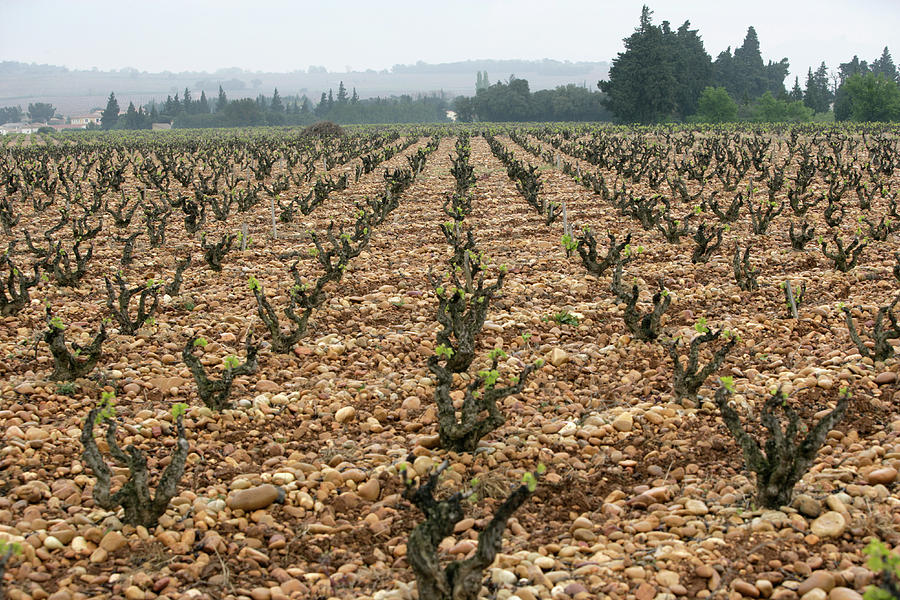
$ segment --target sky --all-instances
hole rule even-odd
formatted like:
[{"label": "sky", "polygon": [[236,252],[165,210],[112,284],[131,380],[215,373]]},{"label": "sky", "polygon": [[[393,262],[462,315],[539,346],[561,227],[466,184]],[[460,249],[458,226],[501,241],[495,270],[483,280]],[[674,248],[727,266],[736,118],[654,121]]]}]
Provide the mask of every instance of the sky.
[{"label": "sky", "polygon": [[0,59],[86,69],[110,70],[131,67],[143,71],[209,71],[230,67],[269,72],[304,70],[318,64],[333,72],[389,68],[395,64],[452,62],[473,59],[549,59],[577,61],[610,61],[624,49],[622,40],[636,28],[643,2],[649,3],[655,24],[667,19],[675,28],[688,19],[699,32],[712,58],[727,47],[740,47],[749,25],[756,27],[764,60],[788,58],[792,67],[788,87],[797,73],[803,85],[807,70],[823,61],[832,69],[856,54],[867,61],[879,56],[885,45],[890,46],[896,63],[900,58],[900,0],[760,0],[736,2],[727,0],[541,0],[453,0],[441,3],[427,0],[315,0],[214,0],[153,0],[149,2],[94,0],[0,0],[0,22],[5,24],[0,40]]}]

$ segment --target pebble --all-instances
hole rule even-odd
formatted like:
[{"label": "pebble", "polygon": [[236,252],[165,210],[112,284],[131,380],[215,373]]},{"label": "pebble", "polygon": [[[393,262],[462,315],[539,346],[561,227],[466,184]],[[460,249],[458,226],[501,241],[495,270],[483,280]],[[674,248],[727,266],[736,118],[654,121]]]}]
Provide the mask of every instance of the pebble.
[{"label": "pebble", "polygon": [[127,600],[144,600],[145,596],[145,592],[140,588],[134,585],[127,587],[125,591],[125,596]]},{"label": "pebble", "polygon": [[236,510],[251,511],[261,509],[270,505],[277,500],[284,498],[284,490],[271,484],[265,484],[263,485],[233,492],[229,495],[226,502],[229,508]]},{"label": "pebble", "polygon": [[897,469],[890,467],[884,467],[872,471],[867,474],[866,477],[867,482],[873,485],[882,484],[886,485],[893,482],[897,477],[898,473]]},{"label": "pebble", "polygon": [[743,596],[751,598],[758,598],[760,594],[759,590],[753,585],[741,579],[735,579],[732,583],[732,589]]},{"label": "pebble", "polygon": [[660,570],[655,577],[656,581],[661,585],[667,588],[671,588],[680,584],[680,578],[677,572],[666,570]]},{"label": "pebble", "polygon": [[687,511],[693,515],[704,515],[709,512],[708,508],[705,503],[699,500],[691,499],[685,503],[685,507]]},{"label": "pebble", "polygon": [[612,425],[617,431],[622,432],[630,432],[633,427],[633,418],[630,413],[627,412],[620,415],[613,421]]},{"label": "pebble", "polygon": [[64,548],[64,544],[57,538],[53,536],[48,536],[43,540],[43,545],[46,549],[51,550],[55,550]]},{"label": "pebble", "polygon": [[265,379],[261,379],[257,381],[255,387],[256,391],[263,393],[270,392],[277,392],[281,391],[281,386],[272,381]]},{"label": "pebble", "polygon": [[809,592],[815,589],[823,589],[825,594],[835,587],[835,578],[829,571],[819,570],[814,572],[797,587],[797,593],[802,597]]},{"label": "pebble", "polygon": [[555,367],[559,367],[568,362],[569,356],[567,352],[559,348],[555,348],[549,353],[548,361]]},{"label": "pebble", "polygon": [[14,391],[20,394],[34,394],[35,392],[34,388],[31,384],[26,382],[27,383],[22,383],[15,387]]},{"label": "pebble", "polygon": [[838,537],[843,533],[846,527],[846,523],[844,518],[839,512],[829,511],[814,520],[809,528],[813,534],[821,538]]},{"label": "pebble", "polygon": [[358,495],[363,499],[367,501],[374,501],[378,499],[380,492],[380,482],[376,479],[370,479],[357,488]]},{"label": "pebble", "polygon": [[127,545],[127,541],[122,534],[117,531],[110,531],[104,536],[100,542],[99,547],[111,553]]},{"label": "pebble", "polygon": [[46,440],[49,436],[49,432],[41,428],[35,427],[29,427],[25,432],[25,439],[28,441],[41,441]]},{"label": "pebble", "polygon": [[826,591],[816,588],[806,593],[801,596],[801,600],[826,600],[828,595]]},{"label": "pebble", "polygon": [[335,414],[334,419],[339,423],[345,423],[353,420],[356,414],[356,409],[351,406],[345,406],[338,410]]},{"label": "pebble", "polygon": [[898,374],[894,372],[881,372],[874,378],[874,382],[879,385],[883,385],[892,383],[896,382],[898,378]]},{"label": "pebble", "polygon": [[808,517],[815,518],[822,514],[822,503],[808,495],[802,494],[794,498],[793,505],[799,512]]},{"label": "pebble", "polygon": [[519,580],[516,574],[506,569],[494,568],[491,574],[491,582],[497,585],[513,585]]},{"label": "pebble", "polygon": [[644,582],[639,586],[635,592],[635,598],[638,600],[653,600],[655,597],[657,592],[656,587],[651,584]]}]

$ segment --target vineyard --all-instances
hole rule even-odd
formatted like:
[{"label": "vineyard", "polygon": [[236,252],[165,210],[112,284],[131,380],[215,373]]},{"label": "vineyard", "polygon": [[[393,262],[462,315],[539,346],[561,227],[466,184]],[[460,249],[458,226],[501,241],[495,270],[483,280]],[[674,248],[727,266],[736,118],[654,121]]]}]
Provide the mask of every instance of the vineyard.
[{"label": "vineyard", "polygon": [[465,600],[747,598],[847,600],[899,588],[892,548],[900,547],[900,373],[894,344],[900,343],[900,131],[891,126],[813,127],[632,128],[588,125],[474,126],[126,133],[13,138],[0,162],[0,520],[0,598],[67,600],[98,598]]}]

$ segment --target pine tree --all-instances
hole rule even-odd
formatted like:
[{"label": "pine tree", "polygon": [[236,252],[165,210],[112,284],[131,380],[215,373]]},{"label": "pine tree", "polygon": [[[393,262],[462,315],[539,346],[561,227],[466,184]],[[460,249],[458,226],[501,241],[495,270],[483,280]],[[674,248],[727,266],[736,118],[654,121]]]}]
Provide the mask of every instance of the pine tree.
[{"label": "pine tree", "polygon": [[334,105],[334,99],[332,89],[329,89],[327,99],[327,104],[329,112],[333,107]]},{"label": "pine tree", "polygon": [[350,103],[351,101],[351,104],[357,104],[359,100],[359,95],[358,97],[357,91],[355,87],[353,87]]},{"label": "pine tree", "polygon": [[300,115],[307,115],[311,112],[310,103],[309,99],[304,95],[302,99],[300,110]]},{"label": "pine tree", "polygon": [[209,104],[206,96],[205,95],[205,91],[201,91],[201,96],[197,108],[197,112],[201,114],[210,114],[210,109]]},{"label": "pine tree", "polygon": [[328,100],[326,93],[323,91],[319,102],[315,109],[316,116],[322,117],[326,115],[329,111]]},{"label": "pine tree", "polygon": [[190,90],[186,87],[184,91],[183,101],[183,109],[185,113],[190,114],[194,113],[194,107]]},{"label": "pine tree", "polygon": [[277,88],[275,88],[271,102],[269,108],[272,112],[283,113],[284,111],[284,106],[281,99],[279,94]]},{"label": "pine tree", "polygon": [[875,75],[882,74],[889,81],[900,82],[900,78],[898,78],[898,72],[887,47],[885,47],[881,56],[881,57],[875,60],[871,64],[871,70]]},{"label": "pine tree", "polygon": [[342,80],[340,81],[339,86],[337,97],[337,102],[340,104],[346,104],[348,101],[348,95],[345,87]]},{"label": "pine tree", "polygon": [[838,68],[839,80],[839,84],[842,85],[850,77],[857,74],[864,74],[869,72],[869,66],[867,62],[859,60],[858,56],[854,55],[852,59],[846,63],[841,63]]},{"label": "pine tree", "polygon": [[120,107],[113,92],[111,92],[107,104],[106,108],[101,115],[101,127],[108,130],[114,127],[118,123]]},{"label": "pine tree", "polygon": [[818,113],[826,112],[829,110],[832,99],[832,93],[829,86],[828,74],[826,65],[823,61],[819,68],[814,72],[809,68],[806,86],[803,98],[804,104]]},{"label": "pine tree", "polygon": [[626,50],[615,58],[609,71],[609,80],[598,82],[598,87],[608,95],[604,103],[622,122],[654,123],[668,118],[677,109],[676,90],[677,85],[670,48],[666,47],[663,29],[651,23],[651,10],[645,5],[642,9],[639,26],[632,35],[624,40]]},{"label": "pine tree", "polygon": [[673,71],[678,74],[675,98],[678,113],[683,118],[696,112],[700,95],[705,88],[710,84],[712,77],[712,65],[711,58],[706,51],[697,30],[690,29],[690,21],[685,21],[674,34],[668,30],[667,23],[664,29],[667,40],[667,45],[672,48]]},{"label": "pine tree", "polygon": [[216,103],[216,112],[220,112],[223,111],[228,102],[226,95],[221,85],[219,87],[218,97]]},{"label": "pine tree", "polygon": [[789,94],[789,98],[793,101],[803,101],[803,91],[799,84],[799,78],[795,75],[795,80],[793,88]]}]

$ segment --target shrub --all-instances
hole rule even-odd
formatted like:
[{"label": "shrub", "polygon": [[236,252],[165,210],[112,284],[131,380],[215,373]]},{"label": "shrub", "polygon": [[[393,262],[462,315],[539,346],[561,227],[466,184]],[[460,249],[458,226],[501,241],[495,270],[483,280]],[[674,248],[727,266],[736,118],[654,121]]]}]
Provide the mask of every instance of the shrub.
[{"label": "shrub", "polygon": [[698,103],[698,110],[696,116],[696,120],[700,122],[713,123],[721,123],[737,120],[738,110],[738,104],[733,100],[724,87],[714,87],[708,86],[701,93]]}]

